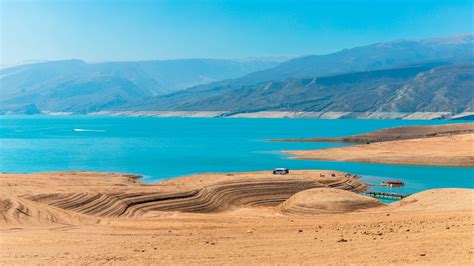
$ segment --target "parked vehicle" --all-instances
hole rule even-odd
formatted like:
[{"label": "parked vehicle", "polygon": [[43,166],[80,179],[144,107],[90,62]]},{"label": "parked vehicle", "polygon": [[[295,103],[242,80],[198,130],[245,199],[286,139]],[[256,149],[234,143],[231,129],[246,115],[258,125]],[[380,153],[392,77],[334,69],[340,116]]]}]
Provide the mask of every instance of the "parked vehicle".
[{"label": "parked vehicle", "polygon": [[279,174],[284,175],[289,173],[289,170],[286,168],[276,168],[273,170],[273,174]]}]

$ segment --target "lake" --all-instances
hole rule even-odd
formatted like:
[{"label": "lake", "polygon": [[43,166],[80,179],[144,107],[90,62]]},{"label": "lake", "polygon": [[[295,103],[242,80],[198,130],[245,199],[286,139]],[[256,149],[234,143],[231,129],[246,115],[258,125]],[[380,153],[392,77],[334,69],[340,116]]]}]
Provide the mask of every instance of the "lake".
[{"label": "lake", "polygon": [[279,150],[324,148],[346,145],[341,143],[281,143],[264,141],[271,138],[337,137],[351,135],[383,128],[406,125],[427,125],[453,123],[453,121],[362,120],[282,119],[193,118],[120,117],[71,116],[1,116],[0,121],[0,171],[20,173],[47,171],[82,170],[120,172],[140,174],[144,176],[143,182],[154,182],[165,179],[185,175],[206,172],[222,172],[267,170],[279,167],[286,167],[292,169],[332,169],[362,175],[365,182],[374,184],[389,179],[402,179],[407,185],[401,189],[376,187],[377,190],[411,193],[432,188],[451,187],[474,188],[474,168],[407,166],[338,162],[295,160],[289,159]]}]

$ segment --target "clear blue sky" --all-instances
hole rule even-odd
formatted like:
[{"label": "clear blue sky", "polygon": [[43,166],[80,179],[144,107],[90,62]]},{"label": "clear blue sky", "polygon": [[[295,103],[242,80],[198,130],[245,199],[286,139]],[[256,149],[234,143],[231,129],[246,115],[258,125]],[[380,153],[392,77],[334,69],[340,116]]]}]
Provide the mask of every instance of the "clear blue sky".
[{"label": "clear blue sky", "polygon": [[1,64],[6,65],[26,60],[48,59],[52,60],[76,58],[88,61],[142,60],[151,59],[198,58],[237,58],[267,56],[322,54],[360,45],[403,38],[421,38],[473,32],[473,0],[318,0],[312,1],[244,0],[222,1],[216,0],[176,1],[108,1],[104,0],[50,1],[11,1],[1,0]]}]

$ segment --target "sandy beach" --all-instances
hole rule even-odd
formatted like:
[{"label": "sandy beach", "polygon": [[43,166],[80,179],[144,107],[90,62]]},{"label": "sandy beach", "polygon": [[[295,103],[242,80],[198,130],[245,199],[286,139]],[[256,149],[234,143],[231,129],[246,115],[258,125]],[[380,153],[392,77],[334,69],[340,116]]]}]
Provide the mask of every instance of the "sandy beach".
[{"label": "sandy beach", "polygon": [[364,143],[353,146],[313,150],[300,150],[284,151],[297,159],[342,161],[410,165],[424,165],[474,167],[474,133],[472,133],[474,124],[453,124],[451,125],[408,127],[404,127],[380,130],[360,135],[335,139],[322,139],[322,141],[339,141],[360,142]]},{"label": "sandy beach", "polygon": [[404,264],[409,263],[471,265],[474,260],[473,235],[474,226],[472,222],[474,191],[469,189],[445,189],[431,190],[413,195],[395,204],[385,205],[371,198],[353,193],[367,188],[356,176],[338,171],[292,171],[288,176],[272,175],[270,171],[242,173],[205,174],[179,178],[155,184],[142,184],[137,176],[106,173],[82,172],[69,172],[26,174],[0,174],[0,199],[0,264],[100,264],[104,263],[123,264],[205,264],[294,263],[298,264],[333,263],[378,264],[387,263]]},{"label": "sandy beach", "polygon": [[384,142],[345,147],[314,150],[306,150],[284,151],[298,159],[344,161],[391,164],[412,165],[428,165],[451,166],[474,167],[474,134],[463,134],[454,136],[426,138]]}]

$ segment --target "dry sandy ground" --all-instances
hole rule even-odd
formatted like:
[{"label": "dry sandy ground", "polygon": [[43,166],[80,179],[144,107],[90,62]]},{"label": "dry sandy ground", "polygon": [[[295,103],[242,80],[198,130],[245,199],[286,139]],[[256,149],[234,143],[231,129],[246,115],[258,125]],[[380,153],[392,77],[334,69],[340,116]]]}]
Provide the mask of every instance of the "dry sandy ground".
[{"label": "dry sandy ground", "polygon": [[286,151],[285,152],[292,155],[296,158],[301,159],[362,162],[373,163],[397,164],[408,165],[429,165],[452,166],[474,167],[474,133],[446,136],[381,142],[345,147],[314,150],[308,150]]},{"label": "dry sandy ground", "polygon": [[0,264],[140,264],[349,264],[399,264],[416,263],[446,265],[472,265],[474,261],[473,232],[474,228],[473,213],[474,190],[465,189],[446,189],[425,191],[388,206],[352,192],[364,189],[365,185],[349,174],[330,171],[297,171],[287,176],[275,176],[265,172],[197,175],[149,185],[141,184],[135,177],[115,174],[82,172],[49,173],[25,175],[15,174],[0,174]]}]

